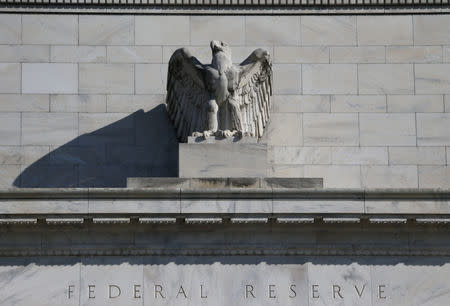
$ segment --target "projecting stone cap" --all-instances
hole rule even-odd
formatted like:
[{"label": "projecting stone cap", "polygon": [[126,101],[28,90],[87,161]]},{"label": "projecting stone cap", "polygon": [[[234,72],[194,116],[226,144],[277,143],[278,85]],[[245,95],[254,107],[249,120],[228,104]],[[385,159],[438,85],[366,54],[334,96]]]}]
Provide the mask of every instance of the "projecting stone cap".
[{"label": "projecting stone cap", "polygon": [[257,188],[266,189],[277,188],[314,189],[323,188],[323,178],[258,178],[254,177],[234,178],[152,178],[145,177],[141,178],[127,178],[127,188],[181,188],[204,189],[238,188]]},{"label": "projecting stone cap", "polygon": [[203,136],[196,137],[192,136],[191,135],[188,139],[187,143],[190,144],[212,144],[221,143],[225,144],[232,143],[243,143],[241,144],[248,143],[257,143],[258,139],[254,137],[247,137],[249,136],[240,137],[236,136],[227,138],[215,136],[216,137],[209,137],[205,139]]}]

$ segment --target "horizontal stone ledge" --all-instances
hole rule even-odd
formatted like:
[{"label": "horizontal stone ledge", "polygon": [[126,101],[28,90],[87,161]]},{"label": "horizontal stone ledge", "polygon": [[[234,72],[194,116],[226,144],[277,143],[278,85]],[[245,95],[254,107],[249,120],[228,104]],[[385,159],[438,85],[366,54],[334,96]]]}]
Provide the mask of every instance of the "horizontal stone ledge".
[{"label": "horizontal stone ledge", "polygon": [[0,189],[0,200],[11,200],[18,199],[41,200],[57,199],[62,200],[78,199],[82,200],[99,199],[176,199],[250,199],[254,198],[259,199],[301,199],[360,200],[450,200],[450,190],[436,189],[323,189],[269,188],[221,188],[201,189],[179,188],[147,188],[143,189],[123,188],[12,188],[10,189]]}]

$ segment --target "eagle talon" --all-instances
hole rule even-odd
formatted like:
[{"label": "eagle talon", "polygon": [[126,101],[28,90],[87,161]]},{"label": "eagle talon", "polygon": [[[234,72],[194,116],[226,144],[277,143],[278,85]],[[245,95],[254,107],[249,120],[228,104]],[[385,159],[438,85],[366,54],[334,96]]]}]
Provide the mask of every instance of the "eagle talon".
[{"label": "eagle talon", "polygon": [[223,134],[224,138],[230,138],[234,136],[235,132],[235,131],[234,131],[227,130],[223,131]]},{"label": "eagle talon", "polygon": [[215,133],[212,131],[204,131],[203,134],[203,138],[206,139],[214,135]]}]

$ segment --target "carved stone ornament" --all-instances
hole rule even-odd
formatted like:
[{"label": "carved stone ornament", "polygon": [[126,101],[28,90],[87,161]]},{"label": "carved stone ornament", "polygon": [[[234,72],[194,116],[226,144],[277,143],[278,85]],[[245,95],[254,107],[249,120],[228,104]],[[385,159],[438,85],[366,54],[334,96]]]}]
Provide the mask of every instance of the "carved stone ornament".
[{"label": "carved stone ornament", "polygon": [[166,103],[168,112],[174,124],[178,138],[182,142],[186,142],[189,136],[202,136],[206,138],[211,136],[224,137],[240,137],[244,136],[261,137],[270,116],[272,85],[272,66],[269,53],[263,49],[256,49],[239,65],[233,65],[231,57],[231,50],[227,43],[220,41],[211,41],[210,46],[212,50],[212,62],[208,65],[202,64],[184,48],[176,50],[170,59],[168,68],[167,91]]}]

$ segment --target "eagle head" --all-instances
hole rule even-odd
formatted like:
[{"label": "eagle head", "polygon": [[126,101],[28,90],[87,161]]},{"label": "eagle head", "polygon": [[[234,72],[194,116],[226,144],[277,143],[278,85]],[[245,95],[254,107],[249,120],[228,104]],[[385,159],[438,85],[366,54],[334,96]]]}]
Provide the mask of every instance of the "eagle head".
[{"label": "eagle head", "polygon": [[231,50],[228,44],[222,41],[221,41],[214,40],[210,42],[210,46],[213,54],[213,57],[216,53],[220,52],[223,52],[229,56],[231,59]]}]

